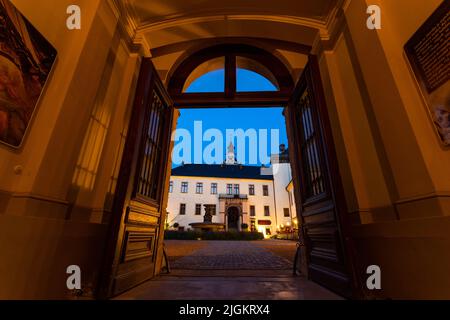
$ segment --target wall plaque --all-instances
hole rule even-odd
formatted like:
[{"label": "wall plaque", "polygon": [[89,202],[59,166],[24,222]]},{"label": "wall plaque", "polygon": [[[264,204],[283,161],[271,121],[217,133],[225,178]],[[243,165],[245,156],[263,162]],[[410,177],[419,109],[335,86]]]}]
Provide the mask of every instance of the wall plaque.
[{"label": "wall plaque", "polygon": [[430,17],[417,31],[405,45],[405,51],[413,71],[421,89],[429,110],[432,119],[439,135],[442,141],[445,146],[450,146],[450,48],[450,1],[443,1],[442,3]]}]

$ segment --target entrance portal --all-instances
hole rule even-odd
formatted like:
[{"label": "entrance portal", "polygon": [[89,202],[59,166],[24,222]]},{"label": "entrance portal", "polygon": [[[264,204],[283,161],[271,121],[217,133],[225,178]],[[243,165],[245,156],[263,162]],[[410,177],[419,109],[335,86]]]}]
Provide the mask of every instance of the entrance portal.
[{"label": "entrance portal", "polygon": [[227,227],[228,231],[239,231],[239,212],[238,208],[234,207],[229,207],[227,213]]},{"label": "entrance portal", "polygon": [[[295,87],[289,71],[283,63],[266,51],[240,44],[232,45],[224,44],[200,50],[183,61],[177,68],[168,82],[168,94],[149,58],[143,60],[132,114],[114,200],[112,221],[110,231],[110,246],[107,250],[103,286],[104,296],[114,295],[150,278],[158,272],[162,260],[165,213],[170,185],[170,160],[168,156],[173,148],[170,132],[178,116],[174,109],[190,108],[237,107],[247,106],[256,107],[284,107],[290,154],[293,170],[292,179],[298,218],[303,230],[301,236],[305,244],[304,253],[306,257],[304,263],[307,277],[347,297],[354,295],[355,273],[347,227],[347,210],[322,86],[317,58],[311,55],[299,81]],[[198,78],[197,69],[201,64],[217,57],[223,60],[224,77],[219,92],[186,92],[184,88],[190,83],[189,77]],[[240,91],[237,84],[237,73],[242,57],[262,65],[261,74],[269,74],[276,87],[274,91]],[[247,207],[238,204],[225,207],[227,231],[239,231],[243,222],[241,215],[245,216]],[[228,184],[226,198],[242,199],[239,184]],[[260,196],[249,186],[249,195],[269,197],[268,188],[262,188]],[[262,203],[264,217],[271,217],[271,207]],[[180,181],[182,193],[189,193],[188,181]],[[203,182],[196,182],[196,195],[203,194]],[[179,215],[186,216],[186,203],[179,207]],[[216,182],[211,184],[211,194],[218,194]],[[241,165],[224,163],[224,165],[235,165],[235,171],[241,170]],[[249,216],[256,217],[250,210]],[[258,213],[253,205],[253,213]]]}]

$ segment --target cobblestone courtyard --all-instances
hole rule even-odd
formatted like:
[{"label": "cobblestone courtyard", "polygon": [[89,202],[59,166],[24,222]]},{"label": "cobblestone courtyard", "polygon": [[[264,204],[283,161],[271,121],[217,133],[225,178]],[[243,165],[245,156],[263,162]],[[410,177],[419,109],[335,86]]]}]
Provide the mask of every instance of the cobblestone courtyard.
[{"label": "cobblestone courtyard", "polygon": [[[172,269],[197,270],[288,270],[292,270],[293,258],[295,254],[295,242],[287,241],[275,241],[271,240],[261,241],[186,241],[168,240],[165,245]],[[284,252],[290,251],[290,260],[283,256],[278,252]],[[278,247],[278,251],[273,249]]]},{"label": "cobblestone courtyard", "polygon": [[171,240],[165,242],[166,251],[170,262],[171,270],[170,274],[161,275],[117,297],[117,299],[168,300],[261,300],[284,299],[292,300],[315,299],[340,299],[340,297],[301,276],[296,277],[292,276],[292,267],[296,246],[295,242],[278,240],[250,241],[195,241]]}]

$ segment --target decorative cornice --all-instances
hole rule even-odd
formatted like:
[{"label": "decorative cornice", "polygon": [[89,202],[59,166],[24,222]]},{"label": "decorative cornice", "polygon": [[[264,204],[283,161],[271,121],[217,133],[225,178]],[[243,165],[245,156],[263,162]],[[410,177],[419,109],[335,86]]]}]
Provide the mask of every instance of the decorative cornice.
[{"label": "decorative cornice", "polygon": [[181,16],[173,17],[162,21],[150,23],[146,23],[138,27],[137,32],[140,33],[144,33],[151,32],[168,28],[171,28],[183,25],[205,22],[210,22],[227,20],[230,21],[246,20],[263,21],[278,22],[300,26],[308,27],[319,30],[322,36],[326,39],[328,36],[328,32],[326,28],[326,22],[314,19],[304,18],[292,16],[268,15],[240,14],[221,14],[219,15],[210,15],[193,17]]},{"label": "decorative cornice", "polygon": [[124,38],[130,52],[133,53],[138,53],[149,58],[150,54],[150,45],[144,36],[145,35],[137,34],[137,28],[138,30],[136,14],[133,9],[128,0],[108,0],[108,2],[114,11],[117,15],[118,19],[119,30]]},{"label": "decorative cornice", "polygon": [[315,38],[311,47],[311,53],[315,55],[320,55],[323,51],[323,44],[324,40],[319,36],[321,35],[317,35]]},{"label": "decorative cornice", "polygon": [[345,20],[345,11],[352,0],[339,0],[337,4],[330,13],[327,20],[328,39],[321,38],[322,42],[322,50],[330,50],[334,48],[337,40],[342,32],[345,25],[346,25]]},{"label": "decorative cornice", "polygon": [[151,47],[149,43],[144,35],[140,33],[137,33],[134,38],[133,41],[133,52],[137,52],[141,54],[142,56],[147,57],[151,57]]}]

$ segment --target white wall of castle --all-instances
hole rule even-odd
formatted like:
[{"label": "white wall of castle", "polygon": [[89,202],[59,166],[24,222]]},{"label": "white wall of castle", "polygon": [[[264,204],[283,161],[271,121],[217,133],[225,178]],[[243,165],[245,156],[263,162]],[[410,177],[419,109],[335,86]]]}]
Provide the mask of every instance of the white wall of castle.
[{"label": "white wall of castle", "polygon": [[[290,225],[292,222],[292,209],[289,202],[289,196],[286,187],[291,179],[291,172],[289,163],[273,164],[274,179],[263,180],[255,179],[222,178],[208,177],[174,176],[170,177],[173,185],[172,191],[169,195],[167,210],[168,214],[167,222],[171,228],[175,223],[187,230],[191,229],[189,223],[203,222],[204,208],[205,204],[216,204],[216,214],[212,219],[212,223],[226,223],[225,218],[225,210],[224,201],[219,201],[219,194],[227,194],[227,184],[232,184],[234,194],[234,185],[239,183],[239,193],[242,195],[247,195],[248,200],[242,200],[243,220],[241,223],[247,223],[250,229],[251,222],[250,219],[254,219],[257,230],[266,234],[267,228],[270,230],[270,234],[274,235],[280,225]],[[199,194],[195,192],[197,183],[203,183],[203,193]],[[182,193],[181,189],[182,182],[188,182],[188,193]],[[211,194],[211,183],[217,183],[217,194]],[[186,211],[184,215],[179,215],[180,207],[182,203],[186,204]],[[202,204],[201,215],[196,215],[195,210],[196,204]],[[255,195],[249,195],[249,185],[255,185]],[[257,221],[270,220],[271,225],[259,225]],[[255,206],[255,217],[250,217],[250,206]],[[269,206],[270,216],[265,216],[264,211],[264,206]],[[263,187],[266,184],[268,188],[268,196],[263,196]],[[284,217],[284,208],[289,208],[290,213],[290,217]]]},{"label": "white wall of castle", "polygon": [[[290,205],[289,196],[289,192],[287,191],[287,187],[292,178],[290,163],[273,163],[272,166],[274,181],[273,179],[275,193],[276,205],[277,225],[280,226],[281,225],[288,226],[292,224],[292,217],[296,217],[295,208]],[[289,209],[289,216],[287,217],[284,216],[284,210],[285,208]]]}]

